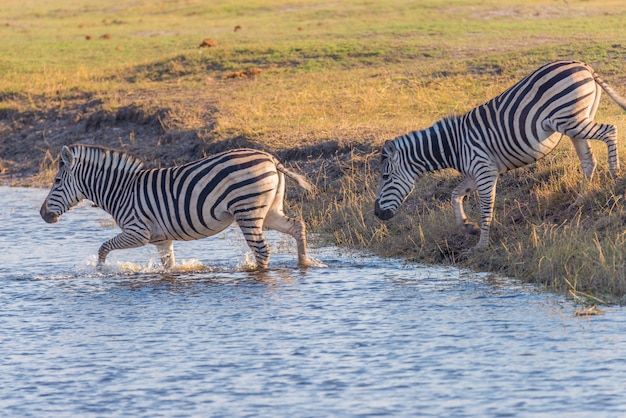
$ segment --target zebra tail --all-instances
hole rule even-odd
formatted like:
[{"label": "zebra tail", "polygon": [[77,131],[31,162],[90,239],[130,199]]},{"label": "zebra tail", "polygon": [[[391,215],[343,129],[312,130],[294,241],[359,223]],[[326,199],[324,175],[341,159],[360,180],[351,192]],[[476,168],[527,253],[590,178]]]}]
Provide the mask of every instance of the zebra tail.
[{"label": "zebra tail", "polygon": [[304,176],[291,171],[287,169],[279,162],[275,159],[276,168],[287,177],[293,180],[301,187],[307,191],[311,193],[315,193],[316,189],[314,185],[309,182]]},{"label": "zebra tail", "polygon": [[626,110],[626,98],[625,98],[619,94],[603,80],[600,76],[593,72],[594,78],[597,84],[601,86],[604,91],[608,94],[611,99],[623,109]]}]

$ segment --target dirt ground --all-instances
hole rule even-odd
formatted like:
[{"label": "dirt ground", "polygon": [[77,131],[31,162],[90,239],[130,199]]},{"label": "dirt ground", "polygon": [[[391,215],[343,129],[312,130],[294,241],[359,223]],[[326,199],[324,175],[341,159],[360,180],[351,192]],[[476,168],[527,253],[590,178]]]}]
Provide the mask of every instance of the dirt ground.
[{"label": "dirt ground", "polygon": [[[0,184],[48,187],[50,179],[45,176],[45,172],[56,171],[56,163],[62,146],[78,143],[96,145],[124,150],[140,157],[146,161],[148,167],[164,167],[178,165],[229,149],[243,147],[261,149],[271,152],[288,165],[294,165],[306,172],[315,173],[323,164],[328,175],[339,175],[340,167],[356,153],[367,154],[372,152],[371,146],[364,144],[341,144],[335,141],[328,141],[312,146],[283,149],[273,149],[241,136],[218,138],[213,134],[215,108],[206,103],[205,126],[200,129],[183,129],[170,109],[141,104],[141,97],[134,97],[132,101],[113,110],[106,109],[101,99],[84,95],[64,100],[55,105],[47,104],[45,110],[20,110],[11,108],[0,110]],[[43,106],[34,106],[39,109]]]}]

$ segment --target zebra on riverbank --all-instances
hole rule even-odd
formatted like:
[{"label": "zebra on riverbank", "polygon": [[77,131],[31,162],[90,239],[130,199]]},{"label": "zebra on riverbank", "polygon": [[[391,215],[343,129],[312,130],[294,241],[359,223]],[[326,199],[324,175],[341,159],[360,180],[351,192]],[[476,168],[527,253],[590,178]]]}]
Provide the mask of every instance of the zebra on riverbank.
[{"label": "zebra on riverbank", "polygon": [[102,244],[98,253],[98,266],[103,265],[109,251],[143,246],[149,243],[156,246],[164,268],[171,268],[175,263],[173,240],[193,240],[215,235],[236,221],[254,255],[259,268],[267,267],[271,251],[263,235],[263,226],[292,235],[296,239],[299,264],[304,267],[309,264],[306,247],[306,234],[304,222],[286,216],[283,211],[285,176],[295,180],[299,186],[311,191],[313,186],[302,176],[285,169],[276,158],[265,152],[249,149],[239,149],[228,151],[177,167],[158,169],[145,169],[142,160],[124,152],[93,146],[76,145],[62,148],[59,169],[50,192],[41,206],[40,215],[48,223],[57,222],[60,216],[86,198],[110,214],[123,232]]},{"label": "zebra on riverbank", "polygon": [[[426,129],[415,131],[386,142],[381,152],[381,177],[375,201],[375,215],[382,220],[390,219],[413,188],[415,179],[424,173],[452,167],[462,174],[464,180],[453,190],[452,199],[457,223],[471,233],[481,232],[477,247],[486,247],[489,243],[489,233],[493,215],[496,185],[499,174],[530,164],[544,157],[555,148],[563,134],[571,138],[581,163],[586,181],[592,177],[597,163],[586,140],[597,139],[607,143],[609,170],[613,177],[618,176],[619,166],[617,143],[617,128],[613,125],[597,123],[593,120],[599,104],[602,89],[621,107],[626,110],[626,99],[620,96],[585,63],[572,61],[557,61],[542,66],[500,95],[463,115],[442,119]],[[463,206],[464,197],[477,189],[482,214],[480,229],[466,218]]]}]

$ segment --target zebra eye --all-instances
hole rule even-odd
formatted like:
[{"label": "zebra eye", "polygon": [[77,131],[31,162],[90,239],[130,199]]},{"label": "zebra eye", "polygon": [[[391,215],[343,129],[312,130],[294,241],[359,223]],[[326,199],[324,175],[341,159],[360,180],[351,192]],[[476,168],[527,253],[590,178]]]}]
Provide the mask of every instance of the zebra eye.
[{"label": "zebra eye", "polygon": [[59,185],[61,182],[61,178],[58,177],[54,179],[54,183],[55,185]]},{"label": "zebra eye", "polygon": [[383,181],[387,181],[389,178],[392,170],[388,161],[385,161],[382,166],[382,168],[381,172]]}]

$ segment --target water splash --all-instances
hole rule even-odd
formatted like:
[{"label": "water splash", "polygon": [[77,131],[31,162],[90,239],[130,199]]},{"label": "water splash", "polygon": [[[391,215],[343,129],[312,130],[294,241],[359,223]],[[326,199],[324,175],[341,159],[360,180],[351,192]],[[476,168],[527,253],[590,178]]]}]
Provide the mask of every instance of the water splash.
[{"label": "water splash", "polygon": [[238,270],[245,271],[249,271],[249,272],[258,270],[256,260],[253,255],[249,252],[245,252],[242,261],[237,265],[236,269]]},{"label": "water splash", "polygon": [[150,258],[144,263],[138,263],[127,261],[112,260],[108,261],[101,267],[97,268],[97,257],[94,255],[83,260],[80,270],[83,275],[87,273],[93,273],[95,269],[99,274],[107,275],[120,275],[150,273],[185,273],[213,271],[215,268],[204,264],[195,258],[179,260],[171,269],[165,270],[160,261],[156,258]]},{"label": "water splash", "polygon": [[217,270],[214,267],[203,264],[200,260],[193,258],[189,259],[185,259],[181,260],[173,267],[172,271],[179,272],[193,272],[200,271],[204,272],[208,271]]}]

